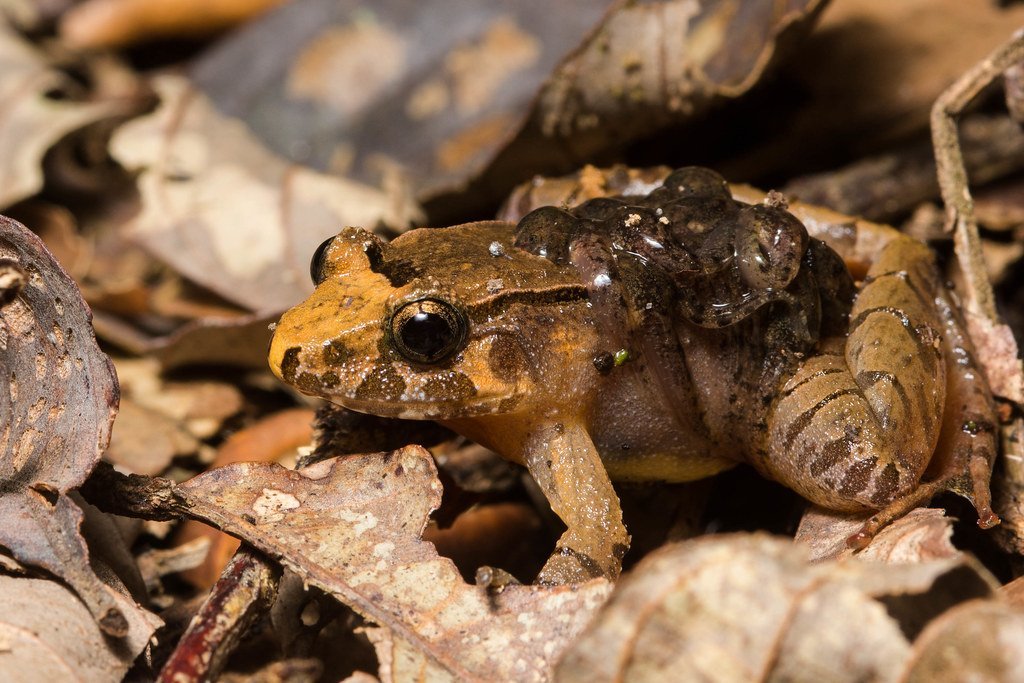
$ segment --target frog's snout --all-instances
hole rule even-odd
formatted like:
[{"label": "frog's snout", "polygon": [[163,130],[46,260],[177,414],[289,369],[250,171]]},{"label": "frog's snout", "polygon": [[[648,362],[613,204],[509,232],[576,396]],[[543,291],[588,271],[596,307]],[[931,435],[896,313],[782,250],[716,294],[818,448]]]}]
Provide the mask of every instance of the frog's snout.
[{"label": "frog's snout", "polygon": [[283,330],[280,323],[274,323],[271,328],[273,333],[269,343],[268,354],[268,364],[273,374],[279,379],[288,383],[289,379],[285,377],[282,369],[286,352],[294,347],[296,356],[298,352],[297,345],[289,344],[282,334]]}]

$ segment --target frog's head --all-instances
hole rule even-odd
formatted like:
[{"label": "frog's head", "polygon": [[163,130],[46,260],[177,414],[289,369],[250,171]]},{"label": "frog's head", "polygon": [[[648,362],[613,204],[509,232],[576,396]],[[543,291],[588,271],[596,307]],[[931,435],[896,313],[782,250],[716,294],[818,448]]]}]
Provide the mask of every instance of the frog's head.
[{"label": "frog's head", "polygon": [[321,246],[311,265],[316,290],[306,301],[285,313],[276,328],[268,360],[276,375],[306,393],[321,396],[360,412],[415,419],[453,419],[526,410],[539,391],[547,391],[553,374],[578,365],[578,359],[566,359],[565,348],[580,349],[580,339],[587,339],[586,293],[572,269],[514,248],[511,224],[499,222],[482,222],[442,229],[413,229],[388,244],[365,230],[348,228]]}]

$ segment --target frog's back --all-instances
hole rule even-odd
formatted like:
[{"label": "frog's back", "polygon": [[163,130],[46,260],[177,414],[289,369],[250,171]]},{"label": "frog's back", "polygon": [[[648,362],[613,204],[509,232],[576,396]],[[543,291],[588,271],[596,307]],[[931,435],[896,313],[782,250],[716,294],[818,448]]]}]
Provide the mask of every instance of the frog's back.
[{"label": "frog's back", "polygon": [[[594,431],[606,461],[643,462],[638,456],[648,443],[672,443],[687,465],[671,478],[688,479],[698,450],[738,455],[754,441],[779,382],[817,343],[822,334],[842,333],[854,286],[839,257],[817,240],[810,240],[804,227],[780,202],[751,205],[734,200],[724,179],[708,169],[686,168],[675,172],[649,194],[594,199],[570,210],[546,206],[523,217],[516,229],[516,246],[559,263],[572,264],[587,289],[599,330],[607,348],[608,398],[597,407]],[[662,420],[631,416],[628,405],[657,406],[666,412]],[[632,443],[620,435],[631,431]]]}]

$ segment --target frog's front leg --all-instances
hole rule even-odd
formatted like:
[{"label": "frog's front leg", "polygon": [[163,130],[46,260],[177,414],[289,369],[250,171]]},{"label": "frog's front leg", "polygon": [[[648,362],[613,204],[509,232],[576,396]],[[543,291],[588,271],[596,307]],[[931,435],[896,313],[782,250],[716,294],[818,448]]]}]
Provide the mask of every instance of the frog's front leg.
[{"label": "frog's front leg", "polygon": [[614,580],[620,574],[622,558],[628,548],[629,537],[623,524],[620,504],[598,452],[585,428],[580,424],[567,421],[546,423],[533,432],[525,445],[524,461],[531,475],[545,495],[553,510],[568,527],[558,542],[554,552],[541,571],[537,581],[543,584],[563,584],[579,582],[601,576]]},{"label": "frog's front leg", "polygon": [[930,250],[922,244],[900,237],[889,242],[869,269],[866,280],[852,307],[848,337],[823,341],[818,354],[806,360],[783,386],[769,413],[767,443],[755,465],[814,502],[831,509],[849,511],[911,507],[934,492],[918,484],[936,448],[942,426],[946,395],[946,366],[942,351],[943,321],[934,303],[940,286]]}]

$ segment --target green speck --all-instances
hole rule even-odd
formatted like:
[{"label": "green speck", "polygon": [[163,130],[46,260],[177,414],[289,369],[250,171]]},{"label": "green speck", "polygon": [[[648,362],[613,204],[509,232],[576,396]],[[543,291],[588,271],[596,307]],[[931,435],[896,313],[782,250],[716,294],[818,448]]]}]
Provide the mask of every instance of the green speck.
[{"label": "green speck", "polygon": [[631,359],[629,351],[626,349],[621,349],[616,351],[614,355],[614,365],[617,367],[621,366],[625,363]]}]

